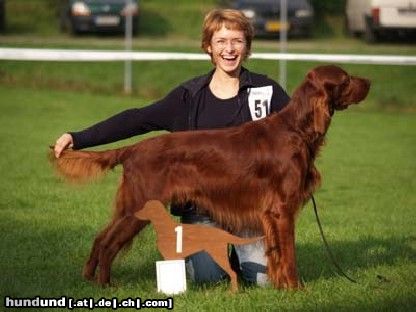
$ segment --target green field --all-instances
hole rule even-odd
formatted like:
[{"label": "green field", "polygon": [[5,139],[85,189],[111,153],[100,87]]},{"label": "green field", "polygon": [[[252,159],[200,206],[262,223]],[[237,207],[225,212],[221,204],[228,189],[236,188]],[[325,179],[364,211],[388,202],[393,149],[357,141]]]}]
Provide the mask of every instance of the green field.
[{"label": "green field", "polygon": [[[162,259],[156,249],[154,231],[150,226],[136,238],[130,251],[116,260],[113,266],[114,287],[104,288],[83,280],[81,272],[95,235],[109,220],[121,170],[117,168],[99,182],[80,186],[68,185],[56,177],[47,160],[48,147],[65,131],[81,129],[127,108],[144,106],[163,96],[179,83],[212,69],[210,62],[134,62],[133,95],[123,95],[123,62],[25,62],[0,60],[0,169],[0,294],[2,298],[1,311],[21,311],[3,307],[5,296],[19,298],[50,297],[95,298],[167,298],[156,292],[155,261]],[[415,66],[341,65],[349,72],[369,78],[372,82],[370,94],[362,104],[335,114],[317,166],[323,177],[322,188],[315,194],[326,236],[342,268],[359,282],[354,284],[336,274],[327,258],[310,203],[306,205],[299,217],[296,230],[298,267],[306,289],[299,291],[287,291],[243,285],[240,292],[233,295],[228,292],[228,283],[200,286],[189,283],[187,294],[174,297],[174,311],[413,311],[416,304],[416,95]],[[59,33],[55,13],[50,10],[56,2],[49,0],[6,0],[9,14],[7,33],[0,35],[0,47],[37,47],[103,49],[123,49],[123,37],[88,35],[75,38]],[[134,50],[199,52],[199,29],[203,13],[220,1],[180,1],[151,0],[143,2],[141,29],[133,44]],[[314,53],[384,54],[416,55],[416,46],[410,43],[386,42],[369,46],[358,39],[343,37],[341,17],[326,17],[318,23],[313,39],[289,41],[289,52]],[[288,62],[288,92],[292,93],[301,82],[307,71],[320,64],[309,62]],[[252,71],[264,73],[278,81],[278,62],[250,60],[245,64]],[[254,52],[276,52],[279,48],[277,42],[270,40],[254,40]],[[108,148],[128,144],[143,139],[138,137],[99,148]],[[40,311],[68,311],[64,309],[43,309]]]},{"label": "green field", "polygon": [[[34,62],[0,61],[0,84],[11,87],[18,86],[34,89],[69,91],[99,95],[123,95],[123,75],[124,65],[120,62],[89,63],[67,62]],[[416,98],[411,91],[416,89],[416,76],[413,66],[355,65],[340,65],[353,74],[369,78],[372,82],[372,87],[368,99],[368,103],[361,109],[368,110],[397,110],[416,111]],[[210,70],[212,66],[209,62],[201,61],[192,62],[170,61],[150,61],[146,62],[133,62],[133,91],[132,98],[143,99],[151,102],[164,96],[180,83]],[[289,62],[287,66],[288,70],[288,91],[290,95],[304,78],[305,74],[312,68],[322,64],[307,62]],[[246,65],[251,70],[266,74],[278,82],[279,62],[269,61],[249,60]]]}]

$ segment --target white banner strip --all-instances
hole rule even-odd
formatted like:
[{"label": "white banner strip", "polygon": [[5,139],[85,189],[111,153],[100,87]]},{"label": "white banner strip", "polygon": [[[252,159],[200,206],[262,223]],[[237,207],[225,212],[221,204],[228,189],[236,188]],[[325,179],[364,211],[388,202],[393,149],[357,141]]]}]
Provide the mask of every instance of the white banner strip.
[{"label": "white banner strip", "polygon": [[[209,55],[198,53],[153,52],[135,52],[115,51],[93,50],[74,50],[52,49],[37,49],[15,48],[0,48],[0,60],[44,61],[122,61],[126,60],[139,61],[172,60],[209,60]],[[249,57],[252,59],[275,60],[302,61],[309,61],[339,63],[372,64],[399,65],[416,65],[416,56],[384,55],[361,55],[339,54],[306,54],[284,53],[254,53]]]},{"label": "white banner strip", "polygon": [[168,60],[209,60],[209,56],[204,54],[190,53],[151,52],[129,52],[113,50],[115,51],[93,50],[70,50],[48,49],[32,49],[10,48],[0,48],[0,59],[9,60],[45,61],[118,61],[131,60],[135,61]]},{"label": "white banner strip", "polygon": [[362,55],[340,54],[296,54],[288,53],[284,54],[272,53],[253,53],[251,58],[271,60],[305,61],[328,62],[341,63],[364,64],[394,65],[416,65],[416,56],[385,55]]}]

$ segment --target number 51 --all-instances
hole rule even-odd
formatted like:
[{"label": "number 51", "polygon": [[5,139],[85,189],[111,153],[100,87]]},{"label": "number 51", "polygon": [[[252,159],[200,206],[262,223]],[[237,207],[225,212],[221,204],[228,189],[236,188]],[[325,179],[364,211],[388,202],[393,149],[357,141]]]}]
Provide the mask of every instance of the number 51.
[{"label": "number 51", "polygon": [[269,116],[268,106],[268,102],[267,100],[263,100],[257,99],[254,104],[255,104],[255,115],[258,119],[259,118],[263,116],[263,108],[267,116],[268,114]]}]

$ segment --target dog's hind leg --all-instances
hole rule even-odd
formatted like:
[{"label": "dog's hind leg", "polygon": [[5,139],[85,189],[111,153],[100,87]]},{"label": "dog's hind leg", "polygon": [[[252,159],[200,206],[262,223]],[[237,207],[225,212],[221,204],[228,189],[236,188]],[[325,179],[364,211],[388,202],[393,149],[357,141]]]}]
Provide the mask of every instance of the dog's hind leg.
[{"label": "dog's hind leg", "polygon": [[121,249],[129,243],[148,223],[147,221],[138,220],[135,216],[125,216],[116,222],[107,233],[105,237],[101,242],[99,250],[99,270],[98,283],[101,285],[108,285],[110,282],[110,277],[111,265],[115,257]]},{"label": "dog's hind leg", "polygon": [[127,209],[134,207],[134,200],[131,184],[128,179],[123,176],[120,182],[120,185],[118,189],[116,198],[114,215],[110,223],[97,235],[95,239],[88,259],[84,266],[83,270],[83,274],[84,278],[90,280],[94,279],[95,275],[96,269],[99,263],[99,257],[100,251],[102,247],[102,243],[105,238],[114,225],[128,213]]},{"label": "dog's hind leg", "polygon": [[112,222],[104,228],[96,237],[95,239],[88,259],[84,266],[83,271],[83,276],[88,280],[93,280],[95,276],[96,267],[97,267],[99,260],[99,253],[102,240],[103,240],[110,229],[114,222]]}]

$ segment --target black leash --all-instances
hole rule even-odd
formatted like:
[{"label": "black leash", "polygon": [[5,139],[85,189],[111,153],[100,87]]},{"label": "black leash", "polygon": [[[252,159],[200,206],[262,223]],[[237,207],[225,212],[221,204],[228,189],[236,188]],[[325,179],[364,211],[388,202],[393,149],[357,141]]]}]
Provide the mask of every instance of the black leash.
[{"label": "black leash", "polygon": [[342,276],[343,276],[350,281],[354,283],[357,283],[357,281],[348,276],[341,268],[338,264],[330,248],[323,232],[322,226],[318,215],[315,199],[314,198],[312,194],[311,197],[317,222],[319,229],[323,242],[328,254],[331,261],[336,268],[338,272],[337,273]]}]

